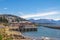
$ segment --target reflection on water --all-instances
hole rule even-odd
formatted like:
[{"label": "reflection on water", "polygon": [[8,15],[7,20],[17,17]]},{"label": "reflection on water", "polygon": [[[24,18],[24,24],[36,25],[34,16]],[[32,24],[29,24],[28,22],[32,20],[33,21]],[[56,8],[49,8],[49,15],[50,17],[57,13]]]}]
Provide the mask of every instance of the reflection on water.
[{"label": "reflection on water", "polygon": [[34,32],[24,32],[23,35],[33,37],[50,37],[57,38],[55,37],[60,38],[60,30],[56,29],[54,29],[43,27],[38,27],[38,31]]}]

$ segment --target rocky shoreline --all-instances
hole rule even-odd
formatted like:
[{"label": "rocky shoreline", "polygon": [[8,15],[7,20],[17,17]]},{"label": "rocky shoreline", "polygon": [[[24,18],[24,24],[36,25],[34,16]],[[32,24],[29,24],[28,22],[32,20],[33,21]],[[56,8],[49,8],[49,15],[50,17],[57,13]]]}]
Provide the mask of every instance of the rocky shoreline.
[{"label": "rocky shoreline", "polygon": [[4,27],[3,25],[3,28],[1,24],[0,27],[0,33],[3,37],[2,40],[4,40],[8,38],[11,38],[13,40],[31,40],[33,39],[22,36],[22,33],[21,32],[9,30],[9,27],[7,26]]}]

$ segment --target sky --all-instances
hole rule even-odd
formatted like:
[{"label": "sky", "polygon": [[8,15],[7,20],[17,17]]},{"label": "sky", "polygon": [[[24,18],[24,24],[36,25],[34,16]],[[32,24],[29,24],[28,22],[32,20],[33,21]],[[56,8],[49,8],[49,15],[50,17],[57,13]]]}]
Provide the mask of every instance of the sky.
[{"label": "sky", "polygon": [[60,20],[60,0],[0,0],[0,14],[10,14],[14,15],[27,19],[36,19],[34,20],[41,19],[49,19]]}]

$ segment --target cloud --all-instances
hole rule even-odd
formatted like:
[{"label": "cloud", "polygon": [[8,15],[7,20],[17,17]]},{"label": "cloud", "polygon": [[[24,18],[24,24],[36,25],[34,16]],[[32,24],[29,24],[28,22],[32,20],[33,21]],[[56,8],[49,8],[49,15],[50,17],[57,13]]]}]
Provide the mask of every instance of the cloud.
[{"label": "cloud", "polygon": [[9,8],[4,8],[5,10]]},{"label": "cloud", "polygon": [[57,11],[53,11],[51,12],[39,13],[34,14],[24,15],[20,17],[27,18],[31,18],[40,17],[52,15],[57,14],[59,13]]},{"label": "cloud", "polygon": [[60,18],[45,18],[48,19],[59,20],[60,20]]},{"label": "cloud", "polygon": [[24,15],[24,13],[22,12],[18,12],[19,15]]},{"label": "cloud", "polygon": [[55,20],[60,20],[60,18],[54,18],[56,19],[52,18]]}]

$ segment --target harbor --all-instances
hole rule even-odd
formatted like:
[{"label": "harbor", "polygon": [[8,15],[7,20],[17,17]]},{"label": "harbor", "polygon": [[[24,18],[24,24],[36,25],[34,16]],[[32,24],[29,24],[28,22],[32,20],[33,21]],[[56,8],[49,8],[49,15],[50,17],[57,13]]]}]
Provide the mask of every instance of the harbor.
[{"label": "harbor", "polygon": [[45,40],[59,40],[60,38],[60,30],[56,29],[49,28],[41,26],[40,26],[38,27],[36,32],[25,32],[21,33],[23,34],[23,36],[31,38],[35,40],[41,40],[47,38],[45,37],[49,38]]}]

